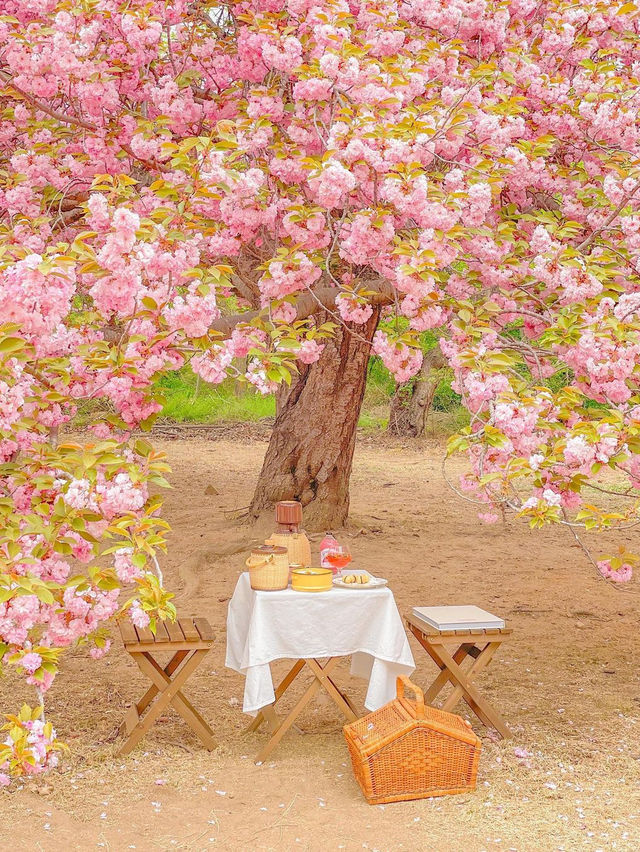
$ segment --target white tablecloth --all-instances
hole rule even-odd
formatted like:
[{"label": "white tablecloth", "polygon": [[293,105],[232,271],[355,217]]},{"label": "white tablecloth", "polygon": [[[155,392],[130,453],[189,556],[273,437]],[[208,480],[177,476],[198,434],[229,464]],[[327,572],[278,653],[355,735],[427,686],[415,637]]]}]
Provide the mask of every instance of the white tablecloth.
[{"label": "white tablecloth", "polygon": [[246,675],[243,711],[254,715],[261,708],[274,702],[275,697],[269,662],[280,659],[321,658],[352,655],[351,674],[370,680],[364,707],[374,711],[396,696],[396,676],[411,673],[415,667],[407,637],[392,593],[388,587],[355,590],[334,588],[330,591],[318,593],[304,593],[291,590],[262,592],[251,590],[248,573],[242,573],[228,607],[226,666]]}]

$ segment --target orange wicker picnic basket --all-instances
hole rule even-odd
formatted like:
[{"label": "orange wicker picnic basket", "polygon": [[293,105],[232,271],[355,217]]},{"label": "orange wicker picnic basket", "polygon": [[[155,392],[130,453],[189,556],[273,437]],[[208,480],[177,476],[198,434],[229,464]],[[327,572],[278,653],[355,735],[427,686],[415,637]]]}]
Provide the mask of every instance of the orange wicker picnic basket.
[{"label": "orange wicker picnic basket", "polygon": [[[422,691],[405,676],[397,678],[397,697],[382,708],[344,727],[344,733],[349,750],[355,775],[369,804],[380,804],[464,792],[475,789],[481,742],[468,723],[456,715],[425,705]],[[405,697],[405,687],[415,693],[415,701]]]}]

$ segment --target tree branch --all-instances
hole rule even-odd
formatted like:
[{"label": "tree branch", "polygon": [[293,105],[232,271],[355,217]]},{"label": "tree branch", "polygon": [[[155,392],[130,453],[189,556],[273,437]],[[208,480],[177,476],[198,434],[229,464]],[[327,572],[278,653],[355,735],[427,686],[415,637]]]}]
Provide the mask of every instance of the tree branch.
[{"label": "tree branch", "polygon": [[[337,287],[322,287],[316,290],[301,293],[297,299],[295,305],[298,321],[324,309],[331,310],[335,305],[336,298],[344,291]],[[221,317],[210,325],[210,331],[217,332],[225,336],[230,335],[237,325],[250,322],[257,317],[267,312],[265,308],[227,316]],[[393,288],[386,280],[380,279],[375,282],[367,282],[365,287],[373,293],[369,298],[370,303],[376,305],[384,305],[393,303]]]},{"label": "tree branch", "polygon": [[612,222],[616,219],[619,214],[626,205],[633,197],[640,187],[640,181],[638,181],[634,189],[626,195],[624,197],[618,205],[601,226],[593,230],[591,234],[577,247],[579,252],[584,252],[602,231],[607,229]]},{"label": "tree branch", "polygon": [[[14,83],[10,75],[6,72],[0,70],[0,78],[36,109],[63,123],[75,126],[92,131],[98,131],[98,126],[90,122],[85,121],[58,111],[51,108],[38,99],[26,92]],[[160,163],[156,162],[152,163],[137,156],[127,144],[119,143],[122,150],[135,160],[139,162],[148,169],[157,170],[164,172],[168,171],[167,167]]]},{"label": "tree branch", "polygon": [[22,97],[30,103],[34,107],[59,121],[93,131],[97,130],[97,125],[54,110],[33,96],[26,92],[14,83],[10,75],[3,71],[0,71],[0,79],[7,83]]}]

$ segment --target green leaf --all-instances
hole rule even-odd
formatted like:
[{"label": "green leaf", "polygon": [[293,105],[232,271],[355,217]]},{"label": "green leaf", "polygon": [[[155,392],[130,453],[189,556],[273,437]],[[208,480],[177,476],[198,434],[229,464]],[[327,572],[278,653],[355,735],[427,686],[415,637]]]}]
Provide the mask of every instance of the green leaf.
[{"label": "green leaf", "polygon": [[158,475],[154,475],[149,477],[149,482],[150,482],[164,488],[172,488],[172,486],[166,478],[162,476]]},{"label": "green leaf", "polygon": [[131,561],[136,568],[142,569],[146,566],[147,562],[147,558],[145,554],[141,553],[136,553],[131,557]]},{"label": "green leaf", "polygon": [[34,592],[38,599],[47,604],[53,604],[55,600],[54,596],[50,590],[43,586],[34,588]]},{"label": "green leaf", "polygon": [[0,340],[0,353],[4,354],[8,354],[20,351],[26,347],[26,342],[24,339],[17,337],[6,337]]}]

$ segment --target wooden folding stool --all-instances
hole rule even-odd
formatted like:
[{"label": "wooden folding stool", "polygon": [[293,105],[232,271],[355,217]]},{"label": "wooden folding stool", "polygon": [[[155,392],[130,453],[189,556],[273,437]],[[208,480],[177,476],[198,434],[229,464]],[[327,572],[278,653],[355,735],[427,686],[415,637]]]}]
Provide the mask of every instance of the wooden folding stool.
[{"label": "wooden folding stool", "polygon": [[[142,739],[154,723],[170,705],[174,708],[200,738],[208,750],[216,749],[216,745],[211,728],[182,692],[182,687],[207,655],[214,642],[214,635],[208,621],[203,618],[179,619],[175,622],[158,622],[155,636],[148,628],[136,628],[128,621],[121,621],[119,627],[125,649],[137,663],[141,671],[151,680],[152,684],[142,698],[128,710],[119,732],[128,736],[119,749],[118,754],[123,755],[129,753]],[[174,652],[170,661],[163,667],[155,658],[156,653]]]},{"label": "wooden folding stool", "polygon": [[[482,696],[473,681],[478,674],[487,667],[499,647],[511,634],[513,630],[505,628],[452,630],[444,631],[431,626],[409,613],[405,618],[408,628],[440,669],[440,673],[424,693],[424,701],[431,704],[447,683],[453,684],[453,690],[443,703],[441,709],[450,712],[462,698],[485,725],[496,730],[503,737],[510,737],[511,733],[500,713],[487,699]],[[463,669],[461,665],[467,656],[473,659],[471,667]],[[457,645],[457,649],[452,654],[446,645]]]}]

